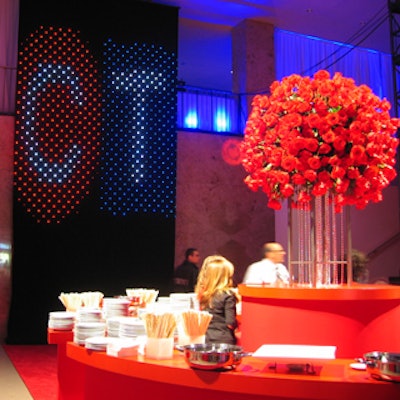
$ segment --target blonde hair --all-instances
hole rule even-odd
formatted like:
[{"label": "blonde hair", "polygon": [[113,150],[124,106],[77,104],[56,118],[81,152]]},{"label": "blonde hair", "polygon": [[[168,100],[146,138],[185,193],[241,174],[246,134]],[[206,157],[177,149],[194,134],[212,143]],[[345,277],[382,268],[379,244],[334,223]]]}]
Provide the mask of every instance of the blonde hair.
[{"label": "blonde hair", "polygon": [[199,299],[200,307],[203,309],[207,307],[212,307],[212,300],[215,295],[225,292],[229,292],[233,286],[234,265],[223,256],[213,255],[205,258],[202,266],[200,270],[195,291]]}]

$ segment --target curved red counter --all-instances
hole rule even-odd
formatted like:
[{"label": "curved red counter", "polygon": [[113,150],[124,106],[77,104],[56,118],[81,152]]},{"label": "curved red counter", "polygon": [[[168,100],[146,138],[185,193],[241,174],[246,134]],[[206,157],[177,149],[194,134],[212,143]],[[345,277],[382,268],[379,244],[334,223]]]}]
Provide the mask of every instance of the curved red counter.
[{"label": "curved red counter", "polygon": [[[400,398],[400,385],[395,383],[379,381],[369,377],[368,372],[350,369],[350,363],[354,360],[336,359],[324,365],[319,376],[271,372],[268,361],[251,357],[244,357],[241,364],[234,370],[224,372],[196,370],[188,367],[181,352],[175,351],[173,360],[150,360],[140,355],[132,357],[112,357],[103,352],[92,351],[68,341],[65,345],[67,359],[74,363],[69,373],[69,383],[76,378],[74,395],[62,392],[68,382],[60,383],[60,398],[95,400],[159,398],[165,400],[219,400],[223,399],[238,400],[300,400],[304,399],[345,400],[363,400],[376,397],[382,400]],[[48,337],[51,342],[57,342],[57,332],[51,331]],[[73,366],[79,366],[76,371]]]},{"label": "curved red counter", "polygon": [[84,382],[83,378],[85,369],[83,365],[68,357],[66,353],[66,347],[68,342],[73,340],[73,331],[63,331],[48,329],[47,334],[47,340],[49,344],[57,344],[57,365],[58,387],[58,400],[84,400],[84,391],[83,393]]},{"label": "curved red counter", "polygon": [[263,344],[337,345],[336,358],[343,358],[361,357],[366,353],[372,351],[383,351],[400,352],[400,286],[392,285],[366,285],[356,284],[334,288],[275,287],[248,285],[241,284],[238,289],[242,297],[241,334],[241,344],[246,351],[253,351]]}]

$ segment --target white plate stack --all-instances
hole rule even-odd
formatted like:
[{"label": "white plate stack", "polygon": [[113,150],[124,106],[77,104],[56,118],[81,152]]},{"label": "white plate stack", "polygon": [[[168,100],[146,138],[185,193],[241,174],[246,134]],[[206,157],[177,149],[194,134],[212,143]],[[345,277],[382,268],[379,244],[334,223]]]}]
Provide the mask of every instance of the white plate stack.
[{"label": "white plate stack", "polygon": [[168,296],[158,296],[156,303],[161,304],[168,305],[169,307],[170,303],[170,297]]},{"label": "white plate stack", "polygon": [[95,337],[90,337],[86,339],[85,340],[85,348],[96,351],[106,351],[107,349],[107,345],[112,342],[113,338],[111,338],[103,336],[93,336]]},{"label": "white plate stack", "polygon": [[120,321],[119,330],[119,338],[135,338],[139,336],[146,336],[145,324],[143,320],[138,318],[130,317],[121,317]]},{"label": "white plate stack", "polygon": [[129,314],[129,308],[130,302],[128,299],[124,298],[104,298],[103,301],[103,312],[104,318],[108,319],[108,318],[120,316],[128,316]]},{"label": "white plate stack", "polygon": [[59,311],[49,312],[48,326],[50,329],[59,330],[73,330],[75,321],[75,312]]},{"label": "white plate stack", "polygon": [[150,309],[150,310],[145,309],[145,312],[149,311],[150,312],[157,313],[172,312],[174,311],[171,305],[170,298],[168,297],[159,297],[157,300]]},{"label": "white plate stack", "polygon": [[74,329],[74,342],[80,345],[85,345],[85,340],[88,338],[98,336],[106,336],[106,322],[76,322]]},{"label": "white plate stack", "polygon": [[119,337],[120,322],[123,317],[122,317],[116,316],[118,317],[111,317],[106,319],[107,331],[107,336],[112,337]]},{"label": "white plate stack", "polygon": [[186,311],[190,309],[196,308],[196,295],[193,293],[171,293],[169,297],[170,297],[170,305],[172,310],[177,312],[182,311]]},{"label": "white plate stack", "polygon": [[77,310],[76,315],[76,321],[79,322],[103,322],[103,314],[101,308],[96,308],[82,307]]}]

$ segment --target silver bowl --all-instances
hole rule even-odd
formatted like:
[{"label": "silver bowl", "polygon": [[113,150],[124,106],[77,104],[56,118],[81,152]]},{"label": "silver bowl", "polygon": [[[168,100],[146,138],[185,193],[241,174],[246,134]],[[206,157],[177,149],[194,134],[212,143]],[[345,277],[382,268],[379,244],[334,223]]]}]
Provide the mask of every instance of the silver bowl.
[{"label": "silver bowl", "polygon": [[396,382],[400,382],[400,353],[375,351],[364,354],[364,359],[370,376],[376,379]]},{"label": "silver bowl", "polygon": [[217,370],[230,368],[234,368],[241,363],[243,357],[252,355],[252,353],[247,352],[243,352],[242,347],[234,345],[222,343],[210,343],[208,344],[193,344],[182,346],[176,346],[179,350],[183,351],[186,361],[190,367],[205,370]]}]

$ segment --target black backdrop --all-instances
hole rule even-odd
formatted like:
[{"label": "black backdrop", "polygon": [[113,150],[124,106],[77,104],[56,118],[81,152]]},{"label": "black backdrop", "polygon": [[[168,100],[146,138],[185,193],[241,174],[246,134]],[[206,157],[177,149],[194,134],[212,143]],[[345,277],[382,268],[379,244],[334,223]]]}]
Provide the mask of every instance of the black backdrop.
[{"label": "black backdrop", "polygon": [[[123,215],[116,215],[101,211],[100,202],[101,184],[99,174],[100,166],[94,173],[89,196],[84,197],[76,212],[67,216],[57,224],[38,222],[17,199],[17,189],[14,188],[12,284],[12,295],[6,342],[12,344],[35,344],[46,343],[46,331],[49,311],[64,309],[57,296],[62,292],[102,291],[106,297],[124,294],[127,287],[143,287],[160,289],[161,296],[167,294],[173,270],[175,217],[173,213],[150,212],[141,210]],[[91,51],[98,59],[102,57],[101,44],[108,38],[125,43],[142,42],[155,43],[162,46],[176,56],[177,50],[177,32],[178,12],[177,8],[127,0],[113,0],[107,7],[95,0],[75,1],[21,0],[19,42],[40,26],[64,26],[79,30]],[[175,148],[169,148],[170,158],[175,162]],[[176,141],[175,124],[169,134]]]}]

